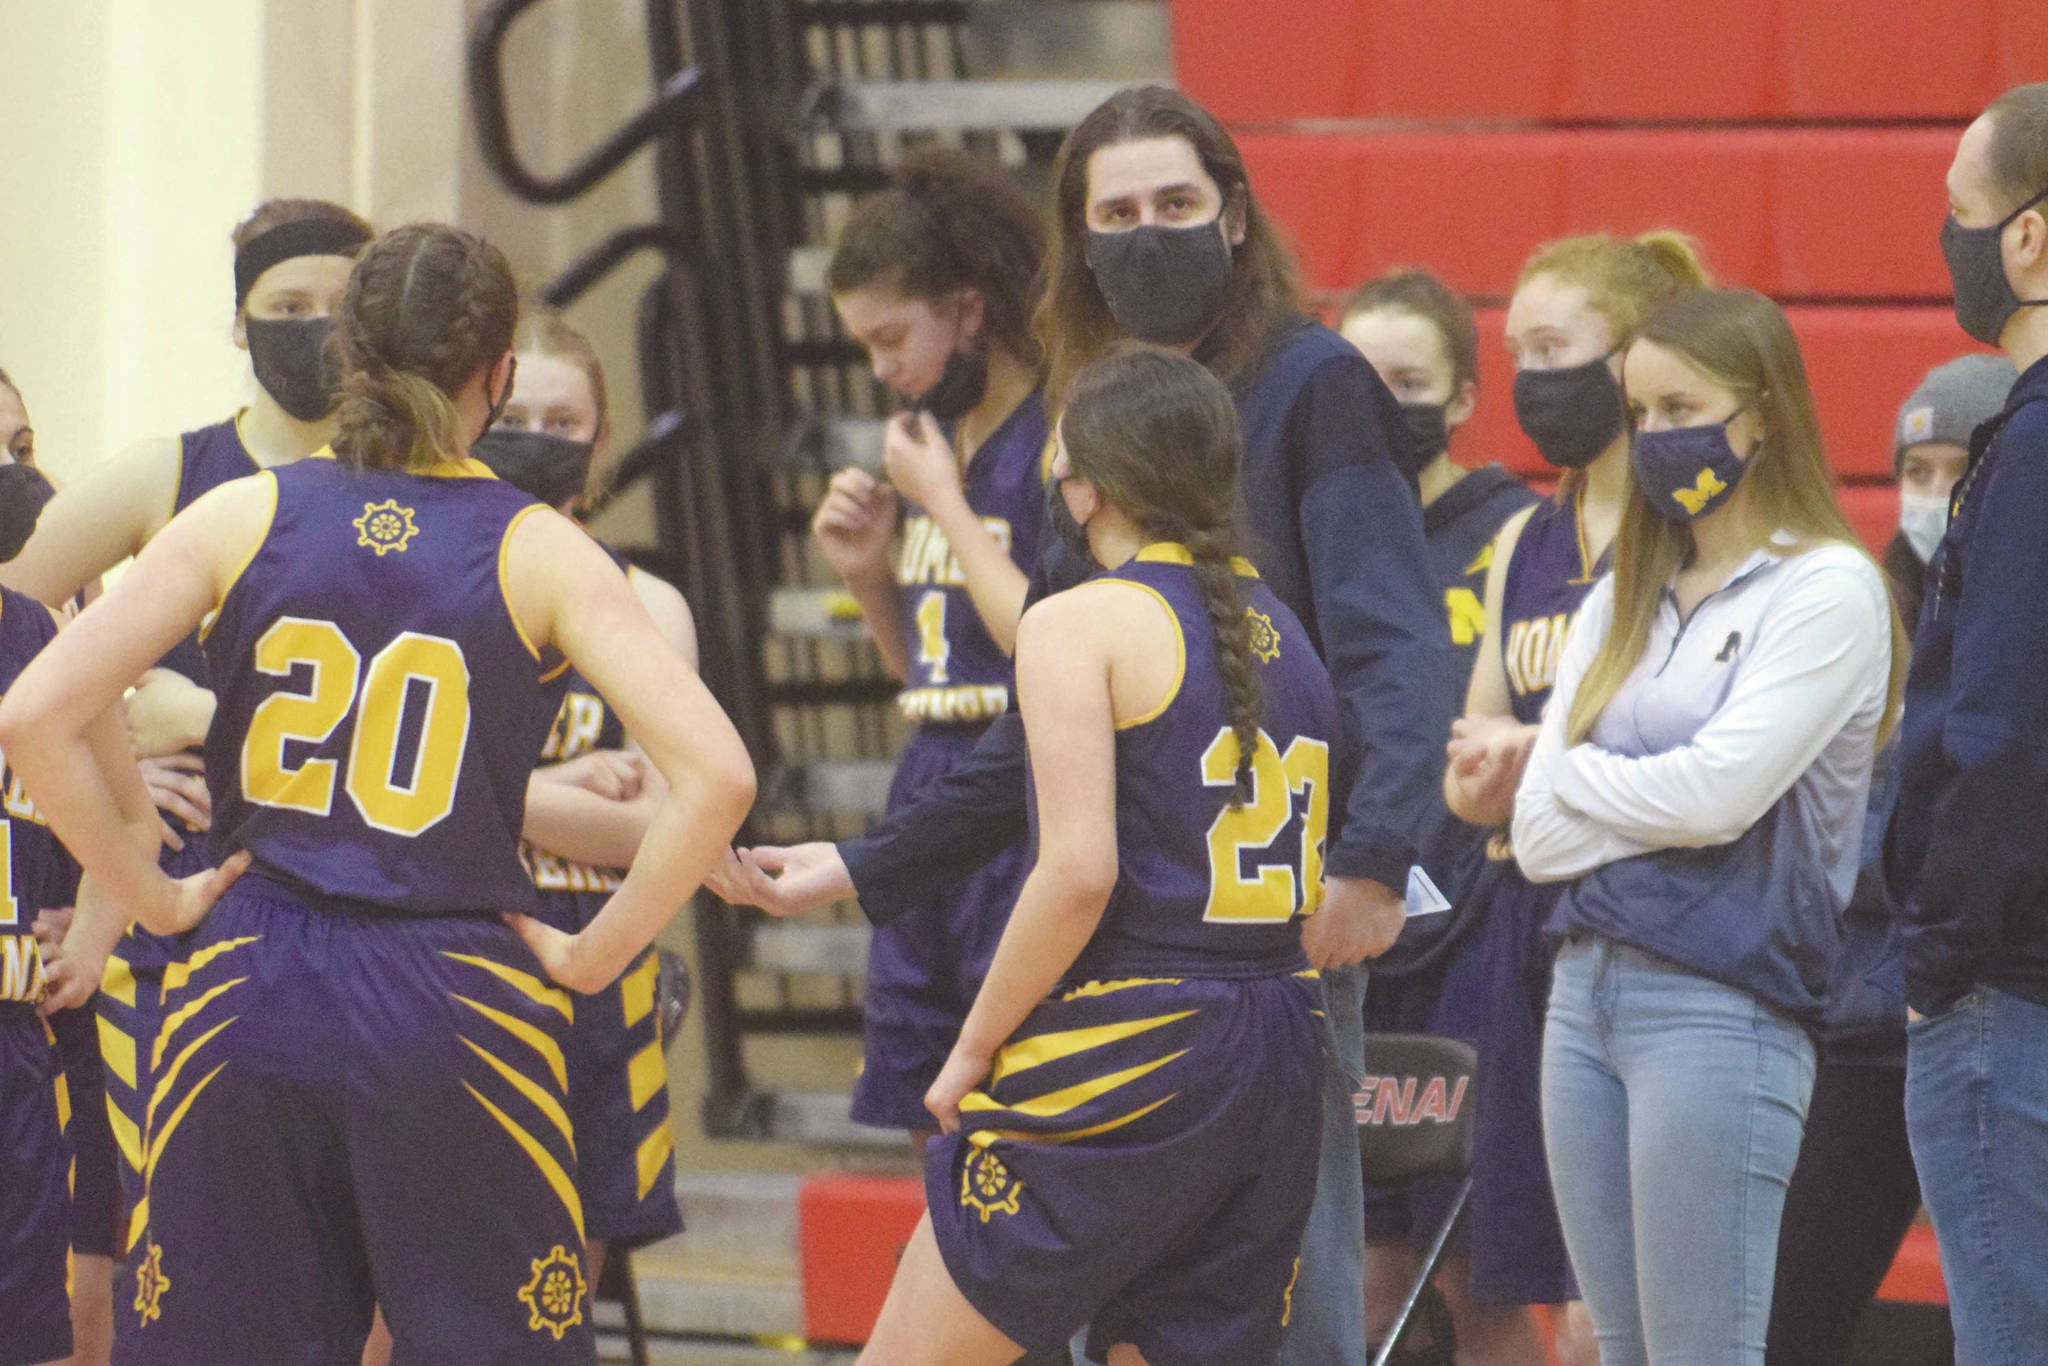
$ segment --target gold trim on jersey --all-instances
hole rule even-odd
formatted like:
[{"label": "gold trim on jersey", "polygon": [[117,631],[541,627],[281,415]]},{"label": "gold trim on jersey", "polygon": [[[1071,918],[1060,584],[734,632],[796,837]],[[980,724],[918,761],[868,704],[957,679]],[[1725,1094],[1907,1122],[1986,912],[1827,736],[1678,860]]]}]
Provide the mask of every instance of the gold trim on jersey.
[{"label": "gold trim on jersey", "polygon": [[156,1039],[151,1057],[151,1072],[162,1068],[167,1047],[180,1029],[209,1004],[229,990],[247,981],[247,976],[218,984],[196,997],[165,1017]]},{"label": "gold trim on jersey", "polygon": [[161,985],[162,999],[168,1000],[169,993],[187,986],[191,976],[225,954],[248,944],[256,942],[260,936],[247,936],[218,942],[201,950],[184,960],[170,963],[165,970]]},{"label": "gold trim on jersey", "polygon": [[665,1088],[667,1079],[661,1042],[657,1039],[649,1042],[633,1056],[627,1068],[630,1098],[633,1110],[638,1111]]},{"label": "gold trim on jersey", "polygon": [[515,530],[528,516],[547,510],[543,505],[536,503],[520,510],[509,520],[502,535],[498,549],[496,577],[507,617],[519,639],[538,664],[542,661],[541,653],[513,610],[507,582],[507,568],[509,544]]},{"label": "gold trim on jersey", "polygon": [[106,1102],[109,1114],[110,1126],[118,1148],[131,1169],[139,1173],[143,1165],[142,1141],[140,1132],[134,1123],[109,1095]]},{"label": "gold trim on jersey", "polygon": [[100,990],[107,996],[121,1004],[133,1008],[136,1003],[136,981],[130,964],[116,952],[109,955],[103,973]]},{"label": "gold trim on jersey", "polygon": [[1090,1101],[1150,1074],[1185,1055],[1188,1050],[1182,1049],[1150,1062],[1131,1067],[1011,1105],[1002,1104],[985,1092],[977,1091],[964,1096],[959,1107],[962,1112],[1002,1111],[1034,1118],[1052,1118],[1069,1112]]},{"label": "gold trim on jersey", "polygon": [[1004,1045],[996,1054],[988,1081],[989,1086],[997,1085],[1010,1076],[1191,1017],[1198,1012],[1192,1009],[1147,1018],[1039,1034],[1021,1041]]},{"label": "gold trim on jersey", "polygon": [[453,998],[504,1029],[533,1049],[547,1063],[559,1091],[567,1092],[566,1062],[560,1046],[542,1030],[527,1022],[461,995],[454,993]]},{"label": "gold trim on jersey", "polygon": [[1184,979],[1170,978],[1129,978],[1123,979],[1089,981],[1060,995],[1059,1000],[1063,1002],[1090,997],[1100,996],[1138,987],[1161,985],[1180,986]]},{"label": "gold trim on jersey", "polygon": [[[1154,542],[1140,549],[1133,557],[1136,561],[1146,563],[1167,563],[1191,567],[1195,564],[1193,553],[1183,544],[1175,542]],[[1231,560],[1231,567],[1239,576],[1256,579],[1260,576],[1250,561],[1241,556],[1234,556]]]},{"label": "gold trim on jersey", "polygon": [[542,1144],[468,1082],[463,1082],[464,1088],[501,1126],[534,1164],[556,1195],[571,1218],[579,1245],[587,1241],[582,1206],[573,1181],[563,1167]]},{"label": "gold trim on jersey", "polygon": [[567,1022],[573,1024],[574,1014],[572,996],[565,990],[546,982],[532,974],[486,958],[444,950],[443,957],[480,968],[502,980],[536,1003],[556,1011]]},{"label": "gold trim on jersey", "polygon": [[275,473],[266,469],[260,469],[254,477],[262,480],[268,492],[269,504],[260,528],[240,563],[222,585],[212,607],[202,618],[197,635],[202,643],[206,641],[228,596],[237,585],[267,541],[275,519],[278,500],[278,488]]},{"label": "gold trim on jersey", "polygon": [[665,1115],[642,1140],[636,1150],[637,1186],[636,1199],[644,1199],[654,1187],[674,1147],[673,1127]]},{"label": "gold trim on jersey", "polygon": [[976,1148],[985,1149],[998,1140],[1058,1145],[1100,1135],[1134,1123],[1178,1097],[1178,1091],[1145,1105],[1127,1114],[1079,1129],[1044,1133],[1014,1130],[976,1130],[968,1135],[968,1142]]},{"label": "gold trim on jersey", "polygon": [[645,955],[641,963],[627,972],[620,980],[621,1001],[624,1024],[629,1027],[636,1025],[654,1010],[660,962],[652,952]]},{"label": "gold trim on jersey", "polygon": [[157,1145],[155,1138],[157,1110],[173,1091],[187,1063],[200,1048],[237,1020],[239,1016],[223,1021],[200,1036],[179,1052],[169,1068],[163,1070],[155,1079],[144,1117],[145,1148],[152,1151]]},{"label": "gold trim on jersey", "polygon": [[896,698],[901,715],[911,722],[968,723],[993,720],[1009,711],[1010,690],[1007,685],[960,684],[948,686],[905,689]]},{"label": "gold trim on jersey", "polygon": [[1156,720],[1168,710],[1176,699],[1185,679],[1187,656],[1186,642],[1179,618],[1169,602],[1155,588],[1132,580],[1108,576],[1092,582],[1117,584],[1149,594],[1165,612],[1175,634],[1176,662],[1173,680],[1164,698],[1150,710],[1141,715],[1116,722],[1114,728],[1119,732],[1140,727]]},{"label": "gold trim on jersey", "polygon": [[556,1127],[573,1157],[576,1151],[572,1123],[562,1103],[525,1075],[464,1035],[459,1035],[461,1040],[538,1109]]},{"label": "gold trim on jersey", "polygon": [[136,1045],[133,1038],[103,1017],[97,1017],[96,1022],[102,1060],[105,1067],[132,1092],[138,1088],[137,1058]]}]

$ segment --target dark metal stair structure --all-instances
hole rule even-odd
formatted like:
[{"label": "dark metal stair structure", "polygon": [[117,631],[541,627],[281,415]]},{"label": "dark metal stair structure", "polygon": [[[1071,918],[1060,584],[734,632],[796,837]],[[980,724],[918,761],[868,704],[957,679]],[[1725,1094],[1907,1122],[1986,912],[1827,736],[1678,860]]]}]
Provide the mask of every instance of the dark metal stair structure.
[{"label": "dark metal stair structure", "polygon": [[[1056,70],[1056,79],[976,80],[975,63],[1003,65],[1014,50],[1100,48],[1073,36],[1100,14],[1138,15],[1139,49],[1147,53],[1146,16],[1164,8],[1146,0],[646,0],[652,97],[646,107],[558,175],[533,171],[514,147],[500,61],[507,33],[539,0],[498,0],[478,17],[469,50],[469,88],[484,160],[512,193],[537,206],[564,204],[589,190],[644,148],[654,157],[658,218],[619,229],[593,246],[540,292],[546,303],[567,307],[625,261],[653,251],[664,268],[638,304],[637,345],[646,433],[618,465],[611,492],[651,484],[657,546],[632,558],[681,587],[697,616],[705,680],[737,724],[762,775],[762,795],[744,840],[778,843],[845,837],[877,817],[901,731],[890,681],[807,534],[808,515],[839,465],[879,460],[881,421],[895,406],[839,329],[822,284],[826,252],[856,197],[881,187],[905,148],[942,139],[1043,184],[1063,130],[1125,80]],[[866,927],[850,903],[826,921],[774,922],[700,895],[693,914],[706,1045],[704,1128],[713,1137],[782,1137],[839,1143],[897,1142],[846,1122],[844,1094],[782,1090],[750,1071],[747,1041],[781,1035],[858,1035]]]}]

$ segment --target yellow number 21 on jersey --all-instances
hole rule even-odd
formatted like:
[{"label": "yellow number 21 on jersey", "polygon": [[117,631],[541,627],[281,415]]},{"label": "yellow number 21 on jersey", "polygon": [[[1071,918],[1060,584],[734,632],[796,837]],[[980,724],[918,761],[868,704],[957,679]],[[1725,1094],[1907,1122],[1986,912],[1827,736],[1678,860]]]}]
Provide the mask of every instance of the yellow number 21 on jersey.
[{"label": "yellow number 21 on jersey", "polygon": [[[306,692],[279,691],[265,698],[252,712],[240,759],[242,793],[253,803],[325,816],[331,811],[339,764],[335,758],[313,757],[290,763],[287,745],[320,746],[354,708],[357,716],[342,784],[365,822],[374,828],[403,836],[417,836],[451,814],[470,723],[469,672],[459,644],[445,638],[405,631],[362,667],[360,654],[333,622],[283,616],[266,630],[255,646],[254,668],[267,675],[288,678],[300,665],[311,669]],[[395,773],[408,695],[416,682],[426,688],[425,713],[409,776]]]},{"label": "yellow number 21 on jersey", "polygon": [[[1329,748],[1326,742],[1297,735],[1283,756],[1263,729],[1252,762],[1252,796],[1242,806],[1221,811],[1207,834],[1212,880],[1204,921],[1247,923],[1285,921],[1297,912],[1312,914],[1322,901],[1323,854],[1329,807],[1328,784]],[[1235,732],[1222,728],[1201,759],[1204,786],[1233,787],[1241,750]],[[1257,862],[1254,876],[1243,875],[1244,855],[1268,852],[1294,816],[1296,796],[1306,798],[1298,856]]]}]

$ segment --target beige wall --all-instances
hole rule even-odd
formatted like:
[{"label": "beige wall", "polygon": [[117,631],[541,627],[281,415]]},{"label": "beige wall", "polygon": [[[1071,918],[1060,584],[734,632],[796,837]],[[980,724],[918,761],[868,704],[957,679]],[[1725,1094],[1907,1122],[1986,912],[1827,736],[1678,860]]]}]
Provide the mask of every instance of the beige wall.
[{"label": "beige wall", "polygon": [[[472,0],[0,0],[9,58],[8,112],[0,121],[0,163],[7,171],[0,225],[0,362],[23,388],[49,468],[63,478],[134,440],[211,422],[242,402],[251,384],[245,356],[232,346],[231,226],[260,201],[275,194],[336,198],[386,227],[418,218],[451,219],[484,232],[508,251],[526,284],[542,282],[602,233],[652,210],[645,155],[575,206],[529,207],[504,194],[479,159],[467,111],[463,61]],[[647,96],[639,0],[550,0],[521,20],[507,54],[516,132],[529,163],[550,171],[609,130]],[[630,342],[631,309],[654,266],[645,262],[574,311],[612,370],[620,449],[640,428]],[[629,515],[622,529],[631,535],[646,519]]]}]

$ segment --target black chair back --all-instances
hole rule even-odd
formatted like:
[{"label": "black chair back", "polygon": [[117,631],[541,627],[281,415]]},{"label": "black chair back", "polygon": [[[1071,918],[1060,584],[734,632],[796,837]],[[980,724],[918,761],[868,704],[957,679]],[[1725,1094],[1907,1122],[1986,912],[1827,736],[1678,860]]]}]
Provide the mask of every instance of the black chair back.
[{"label": "black chair back", "polygon": [[1365,1082],[1354,1097],[1363,1171],[1369,1185],[1401,1187],[1432,1180],[1456,1180],[1468,1175],[1472,1162],[1475,1109],[1476,1053],[1470,1043],[1424,1035],[1368,1034],[1365,1041]]}]

